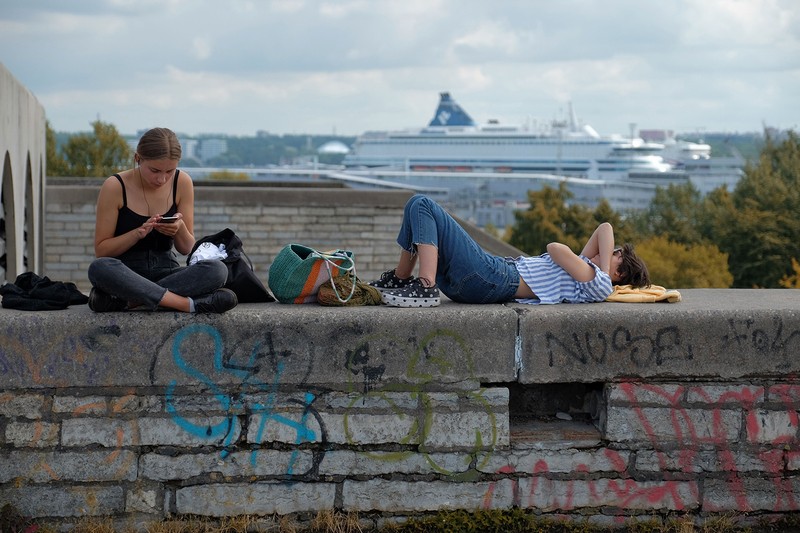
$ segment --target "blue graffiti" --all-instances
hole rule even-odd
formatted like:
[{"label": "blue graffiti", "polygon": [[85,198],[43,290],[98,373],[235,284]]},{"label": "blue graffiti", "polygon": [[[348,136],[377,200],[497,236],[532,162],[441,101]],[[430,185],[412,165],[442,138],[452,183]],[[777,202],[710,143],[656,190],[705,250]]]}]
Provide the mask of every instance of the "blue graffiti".
[{"label": "blue graffiti", "polygon": [[[172,359],[178,368],[188,376],[206,385],[223,411],[227,413],[225,419],[214,425],[194,423],[180,414],[176,406],[175,393],[177,381],[173,379],[166,388],[166,408],[180,428],[199,438],[219,440],[224,448],[220,454],[223,459],[228,457],[240,426],[235,413],[245,411],[248,407],[250,415],[260,415],[260,422],[256,434],[256,440],[260,443],[270,422],[289,427],[295,434],[294,444],[298,445],[306,442],[325,441],[326,437],[321,418],[313,406],[316,396],[310,392],[306,392],[303,401],[293,401],[302,405],[302,415],[298,422],[275,412],[275,405],[281,376],[285,369],[285,362],[276,361],[274,376],[270,385],[254,377],[260,369],[257,363],[264,353],[264,342],[255,342],[245,365],[233,365],[226,358],[222,336],[215,328],[204,324],[194,324],[177,331],[172,344]],[[213,370],[235,376],[240,381],[236,385],[236,394],[227,393],[214,380],[185,360],[182,354],[183,343],[196,335],[205,335],[211,338],[214,347]],[[293,475],[300,450],[295,449],[291,455],[286,475]],[[265,402],[248,402],[248,392],[259,393],[268,392]],[[315,453],[311,470],[316,470],[321,462],[323,455]],[[312,417],[320,427],[320,434],[307,426]],[[252,450],[250,463],[255,467],[258,450]],[[269,353],[273,353],[271,339],[268,340]]]}]

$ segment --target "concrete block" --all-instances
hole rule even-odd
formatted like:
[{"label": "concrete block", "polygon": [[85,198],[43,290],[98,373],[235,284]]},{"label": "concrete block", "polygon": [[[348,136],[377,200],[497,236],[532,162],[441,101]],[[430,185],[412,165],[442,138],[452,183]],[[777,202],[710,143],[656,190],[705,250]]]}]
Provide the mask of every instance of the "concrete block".
[{"label": "concrete block", "polygon": [[690,511],[699,508],[699,492],[697,484],[691,481],[666,481],[646,482],[629,479],[559,480],[536,477],[519,479],[520,507],[531,508],[547,512],[558,510],[568,511],[583,508],[611,507],[631,510],[664,511]]},{"label": "concrete block", "polygon": [[512,472],[529,475],[534,475],[546,473],[570,474],[603,473],[623,473],[627,471],[631,452],[626,450],[614,450],[607,448],[602,448],[587,450],[564,449],[560,450],[522,450],[514,448],[510,450],[501,450],[495,452],[480,470],[489,473]]},{"label": "concrete block", "polygon": [[603,437],[613,442],[647,441],[654,447],[667,446],[671,443],[688,443],[696,445],[713,444],[727,444],[739,441],[739,434],[742,423],[742,413],[738,410],[669,409],[665,408],[646,408],[636,409],[619,407],[606,411],[607,418]]},{"label": "concrete block", "polygon": [[726,512],[745,513],[755,511],[784,512],[795,512],[797,508],[797,502],[800,495],[800,478],[795,476],[787,477],[754,478],[737,476],[726,479],[709,479],[705,481],[702,501],[703,509],[712,512]]},{"label": "concrete block", "polygon": [[192,418],[151,418],[128,420],[112,418],[81,418],[64,420],[62,424],[62,445],[68,447],[96,444],[107,447],[153,445],[198,446],[211,445],[221,446],[237,441],[241,430],[240,424],[237,418],[218,417]]},{"label": "concrete block", "polygon": [[764,402],[765,398],[765,388],[759,385],[739,384],[728,385],[724,384],[700,384],[688,386],[687,391],[686,402],[691,405],[706,405],[712,407],[737,406],[747,409]]},{"label": "concrete block", "polygon": [[769,401],[778,403],[787,407],[788,408],[800,408],[800,385],[789,383],[779,383],[768,387],[767,394]]},{"label": "concrete block", "polygon": [[754,450],[749,447],[698,450],[693,448],[682,448],[671,450],[658,451],[650,450],[640,450],[636,452],[635,470],[642,472],[663,472],[668,471],[685,473],[724,472],[764,472],[774,475],[783,470],[784,466],[784,452],[780,449],[767,449]]},{"label": "concrete block", "polygon": [[299,475],[309,472],[316,463],[322,460],[322,452],[318,458],[316,453],[310,450],[283,451],[266,449],[226,454],[221,452],[191,453],[183,455],[173,456],[150,453],[143,455],[140,461],[140,476],[145,479],[158,481],[185,480],[207,476],[219,475],[227,478]]},{"label": "concrete block", "polygon": [[45,517],[73,517],[113,515],[123,512],[125,508],[124,493],[122,488],[118,486],[100,486],[80,485],[71,487],[66,491],[63,486],[51,485],[49,486],[10,488],[0,488],[0,507],[7,503],[13,505],[17,512],[24,516]]},{"label": "concrete block", "polygon": [[108,410],[108,406],[106,398],[101,396],[88,396],[84,397],[66,396],[55,396],[53,399],[53,405],[52,409],[54,413],[70,413],[75,416],[98,415],[106,414]]},{"label": "concrete block", "polygon": [[626,382],[609,384],[606,386],[607,392],[607,401],[609,406],[626,405],[633,405],[639,407],[652,407],[665,406],[674,407],[681,404],[685,396],[686,388],[685,384],[671,383],[654,383]]},{"label": "concrete block", "polygon": [[501,509],[510,508],[513,504],[512,484],[510,480],[501,480],[494,482],[480,482],[476,483],[462,482],[453,483],[441,481],[407,481],[375,479],[367,481],[356,481],[346,480],[343,485],[343,509],[361,512],[374,511],[392,512],[429,511],[456,509],[476,509],[480,508]]},{"label": "concrete block", "polygon": [[788,444],[796,443],[798,440],[798,414],[795,410],[789,411],[771,411],[763,409],[757,409],[748,416],[747,432],[749,441],[757,443]]},{"label": "concrete block", "polygon": [[[398,410],[402,412],[409,412],[415,410],[419,403],[419,393],[412,391],[395,392],[387,391],[365,391],[363,392],[339,393],[335,392],[322,395],[313,403],[319,410],[342,409],[354,412],[360,410],[368,412],[384,412]],[[360,387],[362,383],[355,383],[354,387]]]},{"label": "concrete block", "polygon": [[116,450],[112,452],[104,451],[65,452],[38,452],[18,451],[12,452],[6,456],[0,456],[0,482],[5,483],[17,478],[35,483],[44,483],[61,481],[73,483],[108,481],[136,480],[137,464],[135,453],[123,450]]},{"label": "concrete block", "polygon": [[[12,419],[17,418],[21,418],[33,420],[42,418],[44,406],[44,396],[35,394],[24,394],[18,395],[0,392],[0,415]],[[4,349],[0,347],[0,367],[3,365]]]},{"label": "concrete block", "polygon": [[416,415],[400,413],[374,415],[357,413],[343,415],[321,413],[322,419],[326,429],[328,442],[333,443],[355,445],[393,443],[408,445],[420,443],[420,425]]},{"label": "concrete block", "polygon": [[333,509],[336,489],[334,484],[317,482],[319,483],[273,483],[223,484],[200,485],[181,488],[176,491],[176,510],[178,514],[194,514],[202,516],[231,516],[245,514],[285,514]]},{"label": "concrete block", "polygon": [[18,448],[42,448],[58,446],[60,425],[55,423],[36,421],[34,422],[9,422],[5,429],[5,442]]},{"label": "concrete block", "polygon": [[161,491],[154,487],[136,486],[127,491],[125,497],[125,509],[127,513],[144,513],[154,515],[162,515],[164,507],[163,500],[161,496]]},{"label": "concrete block", "polygon": [[462,452],[440,453],[419,453],[411,451],[367,451],[333,450],[325,453],[319,468],[319,475],[324,476],[334,475],[345,476],[375,476],[399,473],[404,474],[434,474],[457,475],[468,471],[473,458],[472,454]]},{"label": "concrete block", "polygon": [[420,444],[431,450],[444,449],[461,449],[478,450],[493,449],[498,446],[508,446],[510,439],[508,414],[496,414],[492,412],[462,412],[455,413],[432,413],[429,420],[429,424],[424,427]]}]

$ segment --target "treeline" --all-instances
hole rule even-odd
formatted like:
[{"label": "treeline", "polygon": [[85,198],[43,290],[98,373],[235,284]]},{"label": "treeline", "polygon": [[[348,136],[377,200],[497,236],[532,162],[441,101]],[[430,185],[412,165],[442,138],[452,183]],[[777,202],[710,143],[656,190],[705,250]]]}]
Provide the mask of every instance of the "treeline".
[{"label": "treeline", "polygon": [[[317,157],[319,162],[329,164],[340,164],[344,154],[318,154],[319,147],[330,141],[338,141],[351,148],[356,138],[352,136],[287,134],[281,135],[262,132],[255,136],[204,135],[180,138],[191,138],[201,141],[212,138],[226,140],[227,152],[203,161],[192,158],[187,153],[180,163],[185,167],[238,167],[280,165],[290,164],[304,158]],[[74,156],[73,147],[85,143],[92,137],[99,139],[98,135],[111,126],[96,120],[92,125],[92,132],[70,133],[50,131],[48,145],[58,154]],[[128,139],[114,131],[121,141],[138,141],[138,137]]]},{"label": "treeline", "polygon": [[655,283],[672,288],[713,287],[757,288],[800,288],[800,139],[796,132],[788,131],[774,139],[768,132],[758,157],[745,165],[744,174],[732,192],[723,187],[703,196],[690,184],[658,189],[648,209],[636,212],[617,213],[605,201],[593,210],[569,202],[571,195],[564,186],[529,193],[531,208],[516,214],[516,221],[505,236],[510,243],[530,254],[540,254],[551,241],[565,242],[578,251],[599,222],[608,221],[614,226],[618,242],[631,242],[646,262]]}]

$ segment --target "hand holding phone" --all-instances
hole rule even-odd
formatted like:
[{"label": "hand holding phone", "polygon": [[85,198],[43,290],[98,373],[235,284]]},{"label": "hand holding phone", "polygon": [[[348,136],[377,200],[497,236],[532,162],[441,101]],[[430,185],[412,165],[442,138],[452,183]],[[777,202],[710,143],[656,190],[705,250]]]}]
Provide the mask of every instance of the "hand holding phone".
[{"label": "hand holding phone", "polygon": [[158,223],[164,223],[166,224],[173,223],[179,219],[181,217],[175,216],[165,216],[160,219],[159,219]]}]

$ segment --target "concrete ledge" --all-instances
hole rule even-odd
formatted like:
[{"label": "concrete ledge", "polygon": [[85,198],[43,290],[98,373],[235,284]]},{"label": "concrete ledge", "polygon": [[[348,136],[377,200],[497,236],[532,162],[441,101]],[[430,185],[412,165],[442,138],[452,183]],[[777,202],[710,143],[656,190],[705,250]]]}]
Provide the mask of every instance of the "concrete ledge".
[{"label": "concrete ledge", "polygon": [[0,504],[13,503],[21,513],[55,523],[78,516],[99,516],[124,521],[186,515],[289,514],[329,510],[370,512],[377,520],[441,509],[529,508],[551,517],[622,521],[648,515],[666,520],[678,513],[699,519],[745,511],[747,520],[793,512],[800,497],[800,387],[797,382],[800,293],[789,290],[685,290],[680,304],[466,305],[447,302],[435,309],[326,308],[315,305],[248,304],[220,316],[141,312],[94,314],[86,306],[36,313],[0,309]]},{"label": "concrete ledge", "polygon": [[611,382],[635,379],[723,380],[753,376],[766,379],[800,372],[796,351],[800,345],[800,290],[684,290],[682,303],[559,305],[555,306],[443,304],[435,309],[397,309],[385,307],[327,308],[316,305],[246,304],[220,316],[208,315],[194,316],[166,311],[95,314],[84,305],[61,311],[35,313],[1,309],[2,341],[0,351],[0,390],[52,387],[130,387],[197,384],[199,375],[214,376],[214,384],[242,383],[243,377],[283,385],[308,385],[339,390],[386,388],[407,384],[435,389],[451,387],[460,383],[538,383]]},{"label": "concrete ledge", "polygon": [[634,304],[610,303],[573,306],[527,307],[522,313],[520,329],[523,345],[520,381],[524,383],[559,382],[609,382],[635,378],[668,378],[722,380],[752,376],[783,378],[800,370],[800,360],[797,355],[800,344],[800,290],[743,290],[695,289],[680,291],[684,300],[680,303]]}]

